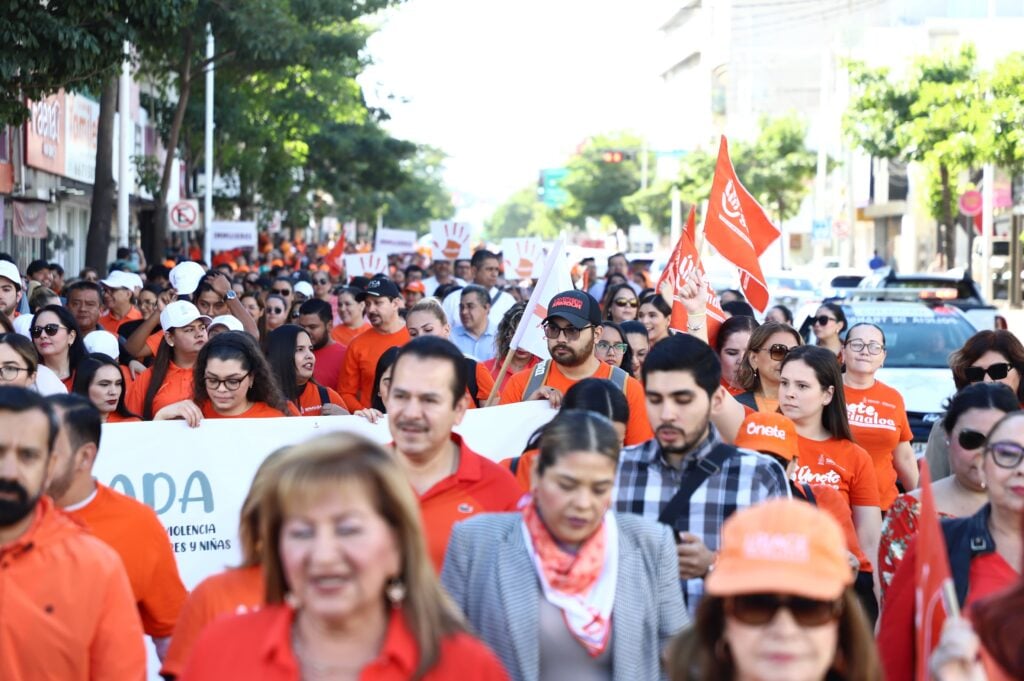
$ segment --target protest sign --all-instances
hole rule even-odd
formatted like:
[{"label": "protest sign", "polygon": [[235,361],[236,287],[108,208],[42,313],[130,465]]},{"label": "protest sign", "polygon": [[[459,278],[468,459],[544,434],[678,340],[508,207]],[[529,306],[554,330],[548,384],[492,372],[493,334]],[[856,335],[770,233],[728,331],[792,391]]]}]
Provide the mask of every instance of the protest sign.
[{"label": "protest sign", "polygon": [[463,223],[439,221],[431,221],[430,225],[433,251],[432,256],[435,260],[440,259],[445,260],[470,259],[472,255],[470,241],[472,231],[471,224]]}]

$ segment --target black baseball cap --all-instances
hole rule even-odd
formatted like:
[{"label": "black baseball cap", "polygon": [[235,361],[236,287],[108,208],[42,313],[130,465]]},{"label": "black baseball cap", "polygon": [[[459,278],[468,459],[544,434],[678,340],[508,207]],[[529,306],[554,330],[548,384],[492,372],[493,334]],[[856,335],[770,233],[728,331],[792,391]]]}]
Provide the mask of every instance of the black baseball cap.
[{"label": "black baseball cap", "polygon": [[577,290],[570,290],[556,294],[551,300],[547,308],[548,316],[542,321],[546,322],[555,317],[564,319],[577,328],[601,325],[601,315],[598,302],[594,297],[585,292]]},{"label": "black baseball cap", "polygon": [[390,279],[385,278],[375,279],[370,280],[366,285],[366,289],[357,296],[357,300],[361,302],[369,296],[380,297],[386,297],[392,299],[400,297],[401,293],[397,287]]}]

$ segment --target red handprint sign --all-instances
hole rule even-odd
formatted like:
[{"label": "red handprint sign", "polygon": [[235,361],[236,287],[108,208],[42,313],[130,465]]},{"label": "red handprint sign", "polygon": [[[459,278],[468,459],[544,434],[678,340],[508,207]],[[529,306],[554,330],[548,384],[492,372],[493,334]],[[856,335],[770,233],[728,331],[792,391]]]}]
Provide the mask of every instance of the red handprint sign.
[{"label": "red handprint sign", "polygon": [[505,275],[507,279],[528,279],[539,275],[537,268],[543,255],[541,240],[532,236],[531,238],[510,238],[502,239],[501,243]]},{"label": "red handprint sign", "polygon": [[470,240],[472,231],[471,226],[467,223],[431,221],[431,232],[434,258],[451,260],[462,259],[469,259],[472,255],[470,245]]}]

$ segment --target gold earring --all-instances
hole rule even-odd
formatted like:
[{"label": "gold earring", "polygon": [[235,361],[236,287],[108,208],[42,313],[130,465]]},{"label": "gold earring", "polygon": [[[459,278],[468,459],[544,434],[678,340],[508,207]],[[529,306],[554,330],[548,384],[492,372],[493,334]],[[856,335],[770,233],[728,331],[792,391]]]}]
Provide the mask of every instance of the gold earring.
[{"label": "gold earring", "polygon": [[402,602],[407,594],[406,586],[400,577],[392,577],[388,582],[385,588],[385,594],[392,607],[396,608],[400,607]]}]

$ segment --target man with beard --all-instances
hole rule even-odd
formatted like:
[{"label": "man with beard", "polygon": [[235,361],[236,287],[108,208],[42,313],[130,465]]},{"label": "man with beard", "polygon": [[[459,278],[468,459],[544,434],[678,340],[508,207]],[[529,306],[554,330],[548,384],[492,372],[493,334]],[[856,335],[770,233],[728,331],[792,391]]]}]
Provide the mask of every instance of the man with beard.
[{"label": "man with beard", "polygon": [[548,307],[548,315],[542,322],[551,358],[514,374],[506,383],[501,392],[501,404],[533,400],[548,400],[557,409],[565,392],[580,380],[593,377],[610,380],[624,392],[630,407],[625,439],[627,445],[640,444],[653,436],[644,408],[643,388],[638,381],[619,368],[598,360],[594,353],[595,344],[602,334],[600,306],[593,297],[583,291],[571,290],[554,295]]},{"label": "man with beard", "polygon": [[370,407],[372,402],[374,379],[378,360],[388,348],[404,345],[410,338],[403,317],[399,314],[401,295],[395,284],[386,278],[371,279],[366,285],[366,290],[357,295],[358,302],[365,302],[366,316],[371,328],[357,336],[348,347],[337,384],[337,390],[349,411],[353,412]]},{"label": "man with beard", "polygon": [[137,681],[145,676],[146,658],[142,628],[124,566],[117,553],[59,510],[44,492],[55,471],[57,461],[51,454],[59,429],[52,410],[40,395],[22,388],[0,386],[0,588],[2,599],[0,622],[0,678],[11,681],[47,678],[74,681],[105,679]]},{"label": "man with beard", "polygon": [[331,387],[337,385],[346,354],[346,347],[333,339],[331,334],[333,323],[333,311],[329,303],[316,297],[301,304],[297,324],[305,330],[310,337],[315,359],[313,378],[320,386]]},{"label": "man with beard", "polygon": [[514,511],[523,492],[507,470],[472,451],[452,429],[462,421],[470,399],[467,393],[468,369],[462,353],[449,341],[436,336],[423,335],[413,339],[400,350],[392,368],[391,382],[386,401],[389,427],[398,461],[418,495],[428,549],[436,569],[440,572],[452,526],[457,522],[479,513]]},{"label": "man with beard", "polygon": [[677,533],[677,551],[684,596],[692,618],[703,594],[703,580],[713,568],[723,522],[737,509],[752,505],[771,497],[789,496],[789,485],[782,467],[770,457],[725,444],[710,419],[723,408],[727,395],[720,385],[721,365],[715,353],[707,344],[691,336],[680,333],[656,344],[648,356],[642,370],[648,419],[654,431],[654,439],[623,450],[616,482],[616,511],[638,514],[671,525]]},{"label": "man with beard", "polygon": [[0,312],[6,314],[8,318],[12,320],[19,315],[18,308],[23,294],[23,284],[21,275],[18,268],[14,263],[7,260],[0,259]]},{"label": "man with beard", "polygon": [[173,550],[166,531],[153,509],[96,481],[92,475],[100,440],[101,424],[99,411],[84,397],[76,394],[50,396],[47,400],[57,416],[60,426],[53,450],[56,469],[46,491],[57,506],[87,527],[93,534],[117,552],[125,566],[145,633],[152,637],[158,656],[162,659],[187,594],[179,574]]}]

